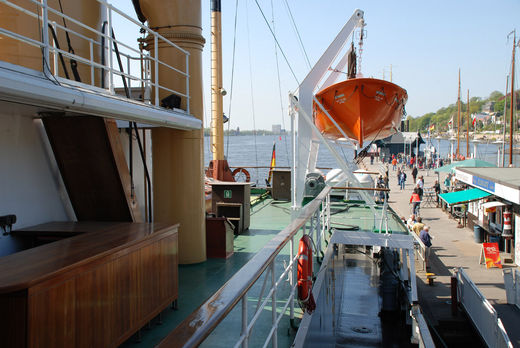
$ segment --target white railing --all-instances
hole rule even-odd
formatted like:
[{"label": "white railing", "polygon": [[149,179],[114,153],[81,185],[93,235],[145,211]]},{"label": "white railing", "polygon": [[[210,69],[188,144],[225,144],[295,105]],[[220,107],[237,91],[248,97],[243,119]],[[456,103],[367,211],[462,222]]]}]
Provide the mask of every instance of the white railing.
[{"label": "white railing", "polygon": [[458,296],[459,300],[462,305],[488,347],[492,348],[513,347],[513,346],[501,321],[498,317],[497,312],[472,281],[463,268],[459,268],[456,274],[458,282]]},{"label": "white railing", "polygon": [[506,291],[507,303],[509,304],[516,305],[517,308],[520,309],[520,273],[516,268],[515,270],[509,269],[504,269],[503,271],[504,283]]},{"label": "white railing", "polygon": [[[96,86],[95,71],[105,72],[108,80],[108,86],[104,87],[104,91],[115,95],[115,77],[124,78],[131,91],[132,86],[139,87],[144,91],[142,101],[148,102],[145,97],[150,95],[152,87],[155,95],[154,106],[160,106],[159,91],[165,91],[169,94],[175,94],[186,99],[186,112],[189,113],[189,52],[134,19],[125,13],[103,0],[96,0],[106,13],[106,30],[102,32],[101,28],[93,28],[47,5],[47,0],[26,0],[35,5],[33,10],[29,10],[20,6],[9,0],[0,0],[0,6],[8,6],[22,15],[37,21],[40,26],[41,39],[37,40],[9,30],[0,23],[0,36],[5,36],[42,50],[43,72],[52,74],[55,79],[62,81],[73,82],[60,75],[59,62],[60,55],[65,58],[90,67],[89,83],[83,78],[81,83],[94,87],[103,87],[104,76]],[[135,47],[137,36],[134,42],[125,42],[114,38],[112,34],[118,35],[117,29],[113,25],[115,15],[125,26],[124,30],[128,32],[128,26],[135,28],[136,33],[140,30],[148,36],[145,41],[149,42],[146,51]],[[67,33],[76,43],[82,41],[88,42],[89,52],[88,56],[81,56],[63,49],[65,42],[61,42],[60,49],[50,33],[49,25],[55,32],[57,37],[62,33]],[[158,59],[158,45],[173,47],[176,51],[185,56],[184,67],[174,67]],[[159,67],[163,69],[165,75],[174,74],[185,81],[185,91],[174,90],[160,84]],[[116,58],[115,49],[117,44],[120,57],[125,60],[122,65],[127,71],[121,71]],[[106,63],[99,62],[94,52],[106,52]],[[92,38],[71,29],[71,24],[84,30],[96,38]],[[56,21],[49,21],[49,15],[58,16],[60,21],[65,20],[68,25],[63,25]],[[131,71],[132,67],[137,65],[132,62],[139,62],[135,71]],[[150,55],[147,51],[153,51],[155,56]]]},{"label": "white railing", "polygon": [[[270,241],[222,287],[186,319],[158,345],[166,347],[195,347],[201,344],[218,326],[239,303],[241,304],[241,330],[240,335],[234,343],[229,345],[236,347],[248,347],[252,332],[264,309],[270,303],[271,319],[271,326],[264,341],[259,345],[277,347],[278,342],[277,333],[280,321],[285,316],[288,309],[290,320],[294,321],[294,303],[297,284],[295,270],[295,266],[297,262],[297,254],[294,249],[294,240],[304,234],[310,235],[316,244],[316,253],[319,257],[322,240],[327,239],[327,231],[330,224],[330,187],[326,187],[317,197],[303,208],[300,215],[293,222]],[[263,275],[263,281],[257,303],[253,305],[254,315],[250,316],[251,303],[248,292],[255,284],[259,283]],[[289,259],[284,264],[280,274],[276,274],[276,258],[288,244],[289,246]],[[279,290],[282,285],[289,282],[289,291],[283,292]],[[260,334],[255,330],[255,339]],[[281,300],[281,295],[287,297]]]},{"label": "white railing", "polygon": [[426,321],[420,309],[419,305],[414,305],[411,310],[412,320],[412,334],[416,342],[420,348],[434,348],[435,346],[434,342],[432,338]]},{"label": "white railing", "polygon": [[414,242],[416,259],[421,259],[422,263],[422,270],[425,271],[426,269],[427,264],[426,257],[426,248],[427,248],[419,237],[414,231],[410,231],[410,233],[414,238]]}]

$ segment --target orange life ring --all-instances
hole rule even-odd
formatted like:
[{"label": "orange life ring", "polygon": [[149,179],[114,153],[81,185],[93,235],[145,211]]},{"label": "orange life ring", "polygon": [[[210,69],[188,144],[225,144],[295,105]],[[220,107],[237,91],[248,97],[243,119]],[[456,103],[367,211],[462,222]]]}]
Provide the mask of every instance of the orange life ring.
[{"label": "orange life ring", "polygon": [[312,280],[313,270],[312,246],[310,237],[308,235],[304,235],[300,240],[299,244],[298,255],[297,280],[298,294],[298,298],[301,305],[306,309],[308,313],[312,313],[316,306],[312,293]]},{"label": "orange life ring", "polygon": [[[236,175],[240,173],[243,173],[245,175],[246,179],[245,183],[246,182],[250,182],[250,173],[244,168],[239,168],[241,167],[234,169],[232,173],[232,176],[235,178]],[[236,179],[235,180],[236,182]]]}]

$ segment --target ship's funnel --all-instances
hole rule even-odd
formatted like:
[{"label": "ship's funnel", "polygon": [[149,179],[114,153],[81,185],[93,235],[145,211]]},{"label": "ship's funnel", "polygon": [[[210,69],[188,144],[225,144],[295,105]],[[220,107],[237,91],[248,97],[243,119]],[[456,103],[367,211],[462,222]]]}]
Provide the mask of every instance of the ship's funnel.
[{"label": "ship's funnel", "polygon": [[[203,178],[203,130],[191,131],[184,131],[162,128],[154,128],[152,132],[153,152],[154,220],[171,223],[180,223],[179,234],[179,253],[180,263],[195,263],[206,260],[204,191]],[[201,120],[203,119],[202,76],[202,49],[205,41],[201,34],[201,1],[163,0],[140,0],[139,6],[144,16],[148,21],[148,26],[159,33],[164,37],[189,52],[189,77],[190,113]],[[157,48],[153,46],[153,41],[149,39],[147,45],[152,57],[158,56],[160,61],[174,67],[185,68],[186,56],[174,47],[159,43]],[[186,80],[170,69],[159,67],[160,85],[181,92],[186,89]],[[159,96],[160,101],[169,96],[169,92],[163,89]],[[182,97],[180,108],[186,109],[187,98]]]}]

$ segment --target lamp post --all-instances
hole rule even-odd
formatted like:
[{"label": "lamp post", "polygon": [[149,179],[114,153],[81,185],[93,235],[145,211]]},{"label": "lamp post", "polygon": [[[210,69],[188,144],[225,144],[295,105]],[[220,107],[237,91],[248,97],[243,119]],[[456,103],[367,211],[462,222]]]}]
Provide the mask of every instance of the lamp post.
[{"label": "lamp post", "polygon": [[456,138],[452,136],[449,140],[450,142],[450,156],[449,154],[450,159],[450,163],[454,162],[453,161],[453,157],[454,143],[456,140]]},{"label": "lamp post", "polygon": [[437,168],[439,167],[440,161],[441,152],[440,149],[440,140],[442,139],[441,136],[438,136],[434,139],[437,139],[438,143],[437,160]]}]

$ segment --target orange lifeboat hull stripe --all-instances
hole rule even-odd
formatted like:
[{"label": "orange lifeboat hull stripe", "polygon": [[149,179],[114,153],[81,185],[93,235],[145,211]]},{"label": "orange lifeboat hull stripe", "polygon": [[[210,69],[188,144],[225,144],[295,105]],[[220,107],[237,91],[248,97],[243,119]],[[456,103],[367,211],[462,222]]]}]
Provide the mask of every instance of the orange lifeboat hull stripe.
[{"label": "orange lifeboat hull stripe", "polygon": [[[349,138],[355,140],[362,146],[365,141],[373,141],[387,137],[395,133],[400,125],[401,118],[404,113],[404,107],[408,98],[406,90],[388,81],[370,78],[353,78],[330,86],[318,92],[316,97]],[[336,139],[344,137],[334,124],[317,104],[313,102],[313,115],[315,126],[327,137]]]}]

